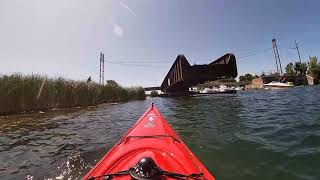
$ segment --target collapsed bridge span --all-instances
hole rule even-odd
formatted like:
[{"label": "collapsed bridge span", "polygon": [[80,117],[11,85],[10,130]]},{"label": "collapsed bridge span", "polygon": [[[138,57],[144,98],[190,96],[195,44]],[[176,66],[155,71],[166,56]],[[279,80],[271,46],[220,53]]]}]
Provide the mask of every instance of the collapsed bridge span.
[{"label": "collapsed bridge span", "polygon": [[195,86],[196,84],[203,83],[207,81],[212,81],[225,78],[233,78],[237,77],[237,70],[236,59],[233,54],[227,54],[214,61],[209,64],[197,65],[193,65],[191,66],[184,55],[178,55],[178,56],[164,79],[161,85],[161,91],[168,94],[169,96],[184,95],[189,95],[189,87]]}]

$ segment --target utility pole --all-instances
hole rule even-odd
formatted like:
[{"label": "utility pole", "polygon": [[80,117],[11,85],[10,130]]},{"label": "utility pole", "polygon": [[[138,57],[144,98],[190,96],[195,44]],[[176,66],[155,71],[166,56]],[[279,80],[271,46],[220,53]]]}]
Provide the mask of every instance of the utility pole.
[{"label": "utility pole", "polygon": [[99,77],[99,84],[103,85],[104,83],[104,53],[100,52],[100,62]]},{"label": "utility pole", "polygon": [[276,61],[277,73],[279,73],[278,64],[277,55],[276,57],[275,43],[275,39],[272,40],[272,41],[274,53],[275,59]]},{"label": "utility pole", "polygon": [[276,39],[272,39],[272,43],[275,57],[277,67],[277,71],[279,74],[278,64],[279,62],[280,74],[281,76],[282,74],[282,69],[281,62],[278,49],[276,42]]},{"label": "utility pole", "polygon": [[298,43],[295,41],[295,44],[296,48],[299,58],[300,64],[301,62],[301,57],[300,56]]},{"label": "utility pole", "polygon": [[280,69],[280,75],[284,74],[282,72],[282,67],[280,58],[278,50],[277,45],[276,46],[277,56],[279,61]]},{"label": "utility pole", "polygon": [[101,54],[100,52],[100,56],[99,63],[100,63],[99,68],[99,84],[101,84]]}]

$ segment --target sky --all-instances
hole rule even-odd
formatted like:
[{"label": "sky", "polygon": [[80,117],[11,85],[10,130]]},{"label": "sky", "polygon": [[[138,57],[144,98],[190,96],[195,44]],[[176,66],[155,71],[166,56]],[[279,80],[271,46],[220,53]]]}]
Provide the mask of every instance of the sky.
[{"label": "sky", "polygon": [[103,52],[105,56],[105,80],[113,79],[125,86],[159,86],[163,80],[173,62],[179,54],[184,54],[191,64],[204,64],[209,63],[227,53],[234,53],[236,57],[239,75],[247,73],[260,74],[265,71],[276,70],[271,40],[276,37],[283,68],[287,63],[298,60],[297,50],[293,49],[295,39],[299,44],[299,49],[303,61],[307,61],[309,56],[320,56],[320,1],[314,0],[206,0],[92,0],[0,0],[0,74],[11,74],[17,72],[28,74],[33,73],[76,80],[84,80],[91,76],[93,80],[99,81],[99,52]]}]

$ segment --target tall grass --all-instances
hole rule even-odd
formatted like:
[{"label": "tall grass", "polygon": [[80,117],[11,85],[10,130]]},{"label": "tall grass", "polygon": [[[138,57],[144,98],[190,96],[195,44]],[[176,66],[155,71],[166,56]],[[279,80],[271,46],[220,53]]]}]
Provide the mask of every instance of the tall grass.
[{"label": "tall grass", "polygon": [[0,115],[10,114],[27,111],[44,110],[55,108],[65,108],[81,106],[95,105],[103,103],[145,99],[144,89],[140,87],[134,87],[126,88],[121,86],[114,81],[110,81],[105,85],[100,85],[94,82],[76,81],[68,80],[61,78],[56,78],[56,79],[38,75],[30,75],[15,74],[11,75],[0,75]]}]

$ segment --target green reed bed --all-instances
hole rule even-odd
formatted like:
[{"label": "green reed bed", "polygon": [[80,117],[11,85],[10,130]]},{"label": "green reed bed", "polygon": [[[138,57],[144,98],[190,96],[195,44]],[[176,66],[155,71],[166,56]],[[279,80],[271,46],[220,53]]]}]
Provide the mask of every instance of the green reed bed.
[{"label": "green reed bed", "polygon": [[100,85],[94,82],[76,81],[68,80],[61,78],[50,78],[38,75],[30,75],[15,74],[11,75],[0,75],[0,115],[11,114],[20,112],[42,110],[46,110],[54,108],[66,108],[73,107],[94,105],[111,102],[122,102],[132,100],[136,100],[145,99],[144,89],[140,87],[134,87],[126,88],[121,86],[114,81],[107,81],[107,85]]}]

